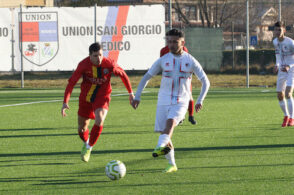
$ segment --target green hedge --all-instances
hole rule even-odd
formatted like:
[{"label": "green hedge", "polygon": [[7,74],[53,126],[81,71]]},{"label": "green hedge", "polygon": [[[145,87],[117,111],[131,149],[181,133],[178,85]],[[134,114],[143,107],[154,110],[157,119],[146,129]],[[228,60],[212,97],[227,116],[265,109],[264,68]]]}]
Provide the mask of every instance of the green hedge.
[{"label": "green hedge", "polygon": [[[249,61],[250,73],[257,74],[271,74],[272,72],[273,67],[275,63],[275,52],[272,48],[271,50],[250,50],[249,53]],[[241,73],[246,72],[246,50],[236,50],[234,53],[234,59],[235,63],[233,68],[232,55],[232,51],[223,51],[223,59],[221,68],[220,72],[233,73]]]}]

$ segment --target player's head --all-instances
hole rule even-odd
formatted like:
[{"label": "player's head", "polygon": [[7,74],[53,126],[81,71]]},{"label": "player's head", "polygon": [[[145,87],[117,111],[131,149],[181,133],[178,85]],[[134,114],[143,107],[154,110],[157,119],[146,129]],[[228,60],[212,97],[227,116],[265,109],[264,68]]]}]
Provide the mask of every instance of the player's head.
[{"label": "player's head", "polygon": [[284,23],[280,21],[279,21],[275,23],[274,26],[274,36],[278,38],[283,38],[284,36],[285,30],[286,32],[285,28]]},{"label": "player's head", "polygon": [[96,65],[100,65],[102,61],[103,57],[103,51],[100,44],[97,42],[92,44],[91,44],[89,48],[89,54],[91,62]]},{"label": "player's head", "polygon": [[182,31],[175,29],[170,29],[166,34],[167,44],[169,49],[171,53],[178,55],[182,53],[183,51],[183,47],[185,43],[184,38],[184,33]]}]

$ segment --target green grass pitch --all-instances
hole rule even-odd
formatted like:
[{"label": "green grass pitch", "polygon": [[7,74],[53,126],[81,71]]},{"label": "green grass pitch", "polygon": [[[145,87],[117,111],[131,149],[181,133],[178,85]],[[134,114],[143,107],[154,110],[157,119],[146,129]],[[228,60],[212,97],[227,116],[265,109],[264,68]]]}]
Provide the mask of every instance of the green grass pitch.
[{"label": "green grass pitch", "polygon": [[[82,143],[77,134],[77,99],[79,90],[75,89],[70,102],[70,109],[66,118],[62,118],[60,112],[64,89],[0,89],[0,194],[177,194],[257,194],[294,194],[294,127],[280,128],[283,116],[277,101],[275,90],[271,88],[229,89],[211,89],[205,101],[203,110],[195,116],[198,122],[196,126],[191,125],[187,120],[180,126],[176,128],[172,139],[175,147],[176,162],[179,170],[171,174],[162,173],[167,164],[167,160],[163,157],[154,160],[151,154],[159,135],[153,132],[157,97],[157,89],[146,88],[138,109],[134,111],[128,103],[128,96],[113,96],[102,134],[94,148],[89,162],[85,163],[80,160],[80,152]],[[127,175],[119,181],[112,181],[106,177],[104,170],[107,162],[118,159],[124,162],[127,168]],[[126,93],[126,89],[122,88],[113,90],[113,95]],[[18,104],[43,101],[44,102],[22,105],[14,105]],[[199,91],[194,91],[194,99],[198,96]]]}]

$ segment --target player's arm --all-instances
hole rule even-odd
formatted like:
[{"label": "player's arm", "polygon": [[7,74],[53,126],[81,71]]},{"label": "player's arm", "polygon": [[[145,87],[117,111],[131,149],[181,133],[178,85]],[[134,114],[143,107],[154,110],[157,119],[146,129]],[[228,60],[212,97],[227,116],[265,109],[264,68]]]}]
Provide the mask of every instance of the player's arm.
[{"label": "player's arm", "polygon": [[273,70],[274,73],[277,73],[279,69],[281,64],[280,65],[281,60],[280,55],[280,51],[278,47],[275,43],[273,43],[274,45],[275,51],[276,63]]},{"label": "player's arm", "polygon": [[201,90],[196,103],[195,106],[195,111],[198,112],[202,109],[203,102],[208,92],[210,85],[209,79],[208,78],[206,74],[203,70],[201,66],[198,61],[194,60],[195,65],[194,63],[193,70],[194,74],[195,74],[202,84]]},{"label": "player's arm", "polygon": [[136,94],[132,105],[135,110],[138,106],[140,102],[140,98],[142,93],[144,89],[147,85],[149,81],[153,76],[158,74],[161,70],[161,58],[159,58],[152,66],[148,71],[143,77],[140,82],[137,88]]},{"label": "player's arm", "polygon": [[70,108],[69,107],[68,102],[69,102],[72,91],[75,85],[78,81],[80,78],[82,74],[82,67],[80,64],[77,69],[74,72],[68,81],[68,83],[64,93],[64,99],[61,111],[62,116],[65,117],[66,115],[66,114],[65,110]]},{"label": "player's arm", "polygon": [[201,91],[199,96],[197,100],[197,102],[195,106],[195,111],[198,112],[202,109],[203,102],[208,92],[210,86],[210,82],[209,82],[208,78],[204,72],[205,76],[200,79],[200,80],[202,84]]},{"label": "player's arm", "polygon": [[[294,53],[294,40],[290,39],[290,48],[291,54],[293,57]],[[294,67],[294,64],[288,64],[289,68],[290,69]]]},{"label": "player's arm", "polygon": [[142,93],[144,89],[147,85],[149,81],[152,77],[152,75],[151,75],[147,72],[143,77],[140,82],[137,88],[136,95],[132,104],[132,105],[135,110],[138,106],[140,102],[140,98]]},{"label": "player's arm", "polygon": [[129,94],[129,99],[131,106],[134,98],[134,96],[131,84],[129,78],[126,73],[122,68],[117,65],[116,65],[113,71],[114,75],[119,76],[121,79],[127,90]]},{"label": "player's arm", "polygon": [[[280,64],[281,66],[281,71],[286,72],[288,72],[293,66],[294,68],[294,64]],[[294,55],[294,42],[291,38],[289,41],[288,39],[289,44],[287,44],[287,46],[289,49],[291,53],[291,55]],[[282,63],[283,63],[282,59],[281,62]],[[281,56],[281,55],[282,54],[278,55]]]}]

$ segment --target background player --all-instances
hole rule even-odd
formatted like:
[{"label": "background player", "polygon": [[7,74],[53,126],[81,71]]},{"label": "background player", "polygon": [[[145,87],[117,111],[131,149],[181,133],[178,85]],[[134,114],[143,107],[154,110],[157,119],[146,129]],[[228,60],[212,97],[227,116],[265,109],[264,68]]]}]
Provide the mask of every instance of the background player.
[{"label": "background player", "polygon": [[162,72],[162,77],[160,89],[158,95],[158,97],[155,126],[155,131],[161,133],[158,140],[158,143],[152,154],[154,158],[163,154],[168,159],[169,163],[168,167],[164,171],[168,173],[177,171],[174,154],[174,148],[171,139],[173,134],[173,130],[184,117],[188,107],[188,102],[190,99],[191,93],[190,89],[192,73],[194,73],[201,82],[202,86],[201,91],[195,106],[195,111],[198,112],[201,110],[203,101],[208,91],[210,84],[206,75],[198,61],[192,56],[186,52],[183,51],[183,47],[185,42],[183,33],[175,28],[167,32],[169,37],[167,42],[170,52],[157,60],[143,77],[138,87],[135,98],[132,104],[135,109],[137,108],[140,102],[140,97],[143,90],[151,78],[161,72]]},{"label": "background player", "polygon": [[[195,120],[193,115],[194,113],[194,100],[192,94],[192,84],[191,87],[191,97],[189,101],[188,111],[189,117],[188,119],[191,124],[196,125],[197,121]],[[166,54],[169,53],[170,50],[169,50],[168,46],[163,47],[160,51],[160,57],[161,57]],[[187,49],[184,45],[183,50],[188,53],[188,49]],[[166,35],[166,39],[168,39],[167,33]],[[181,123],[184,121],[179,122]]]},{"label": "background player", "polygon": [[[103,57],[103,52],[99,43],[93,43],[89,48],[89,57],[87,57],[79,63],[77,68],[68,81],[68,84],[65,90],[64,97],[64,102],[61,111],[62,116],[66,116],[65,110],[69,108],[68,104],[73,88],[79,79],[83,76],[83,80],[80,86],[81,90],[79,98],[78,123],[78,132],[80,137],[84,143],[81,153],[81,157],[83,161],[88,162],[89,160],[92,148],[98,140],[103,128],[103,124],[107,114],[110,101],[110,95],[112,90],[110,82],[112,73],[117,76],[120,76],[129,94],[130,103],[132,102],[134,97],[131,85],[127,75],[124,70],[113,61],[111,59]],[[90,139],[89,134],[88,126],[90,122],[90,119],[95,119],[95,123],[90,133]]]},{"label": "background player", "polygon": [[[279,104],[284,114],[284,118],[283,120],[282,127],[290,126],[294,126],[294,121],[293,116],[294,112],[293,105],[294,107],[292,93],[293,93],[294,75],[294,41],[290,38],[285,36],[285,28],[282,22],[276,22],[274,26],[274,36],[277,37],[273,40],[273,44],[275,48],[276,64],[274,68],[274,72],[277,73],[278,71],[277,82],[277,97],[279,101]],[[286,104],[285,98],[286,96],[287,102]]]}]

